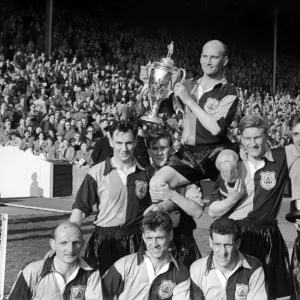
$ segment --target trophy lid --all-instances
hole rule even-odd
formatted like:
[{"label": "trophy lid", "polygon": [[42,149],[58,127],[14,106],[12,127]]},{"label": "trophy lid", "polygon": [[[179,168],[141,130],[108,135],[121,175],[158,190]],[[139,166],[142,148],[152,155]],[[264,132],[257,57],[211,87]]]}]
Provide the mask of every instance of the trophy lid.
[{"label": "trophy lid", "polygon": [[166,58],[162,58],[161,61],[162,63],[168,66],[173,67],[174,65],[174,61],[169,57],[164,57]]}]

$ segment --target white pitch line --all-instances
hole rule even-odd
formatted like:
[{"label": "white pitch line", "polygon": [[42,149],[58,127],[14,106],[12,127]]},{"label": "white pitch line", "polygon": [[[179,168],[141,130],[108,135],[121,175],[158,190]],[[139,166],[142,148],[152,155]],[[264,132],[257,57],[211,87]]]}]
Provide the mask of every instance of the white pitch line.
[{"label": "white pitch line", "polygon": [[16,207],[20,208],[31,209],[47,211],[56,212],[64,212],[70,213],[73,211],[66,210],[62,210],[46,208],[32,206],[28,206],[16,204],[6,203],[1,203],[1,205]]}]

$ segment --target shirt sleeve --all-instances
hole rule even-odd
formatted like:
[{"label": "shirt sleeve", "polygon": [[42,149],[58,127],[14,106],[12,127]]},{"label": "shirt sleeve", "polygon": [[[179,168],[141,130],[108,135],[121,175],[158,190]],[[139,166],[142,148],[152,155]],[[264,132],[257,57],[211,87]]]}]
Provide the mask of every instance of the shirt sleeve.
[{"label": "shirt sleeve", "polygon": [[214,111],[213,115],[217,121],[218,124],[221,129],[224,130],[228,128],[233,120],[234,117],[236,113],[238,104],[238,99],[236,95],[227,95],[221,100],[219,105],[215,111]]},{"label": "shirt sleeve", "polygon": [[105,299],[111,296],[113,296],[118,295],[122,293],[124,289],[124,271],[125,267],[124,258],[118,261],[108,270],[104,276],[103,281],[103,294],[105,298]]},{"label": "shirt sleeve", "polygon": [[200,187],[194,184],[190,184],[186,186],[185,197],[186,198],[190,200],[192,200],[196,202],[202,206],[203,208],[204,204],[201,189]]},{"label": "shirt sleeve", "polygon": [[87,284],[87,286],[85,292],[85,299],[88,300],[100,300],[104,299],[102,293],[102,287],[100,274],[99,270],[95,270],[89,277]]},{"label": "shirt sleeve", "polygon": [[291,144],[285,147],[285,151],[287,159],[287,163],[288,169],[290,169],[294,163],[299,157],[300,159],[300,154],[294,144]]},{"label": "shirt sleeve", "polygon": [[197,261],[193,263],[190,268],[190,274],[191,278],[190,291],[191,300],[205,300],[204,293],[201,288],[197,283],[197,282],[201,280],[198,279],[200,273],[200,269],[198,264]]},{"label": "shirt sleeve", "polygon": [[247,299],[250,300],[254,300],[258,299],[262,300],[266,300],[268,299],[266,291],[265,283],[265,279],[264,272],[262,268],[263,267],[259,267],[252,275],[249,282],[249,292],[247,296]]},{"label": "shirt sleeve", "polygon": [[96,180],[89,174],[87,174],[84,179],[78,191],[75,199],[75,203],[73,204],[72,209],[78,209],[84,213],[87,218],[92,212],[93,210],[92,206],[99,202],[98,195],[97,190],[98,192],[98,186]]},{"label": "shirt sleeve", "polygon": [[16,282],[14,284],[8,297],[8,300],[28,300],[32,299],[32,291],[29,285],[28,281],[25,277],[23,271],[21,271],[18,275]]}]

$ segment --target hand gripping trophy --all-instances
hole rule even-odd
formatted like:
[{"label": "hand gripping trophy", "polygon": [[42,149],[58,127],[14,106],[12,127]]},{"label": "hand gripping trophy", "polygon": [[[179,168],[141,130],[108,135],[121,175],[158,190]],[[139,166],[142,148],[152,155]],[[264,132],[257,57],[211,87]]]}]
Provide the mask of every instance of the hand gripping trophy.
[{"label": "hand gripping trophy", "polygon": [[[184,69],[180,69],[174,66],[174,62],[171,58],[174,48],[173,41],[168,47],[168,54],[166,58],[162,58],[160,62],[155,62],[146,66],[147,71],[147,75],[146,82],[148,83],[149,89],[148,96],[151,107],[151,111],[146,115],[141,118],[141,120],[162,125],[164,120],[157,116],[161,102],[169,97],[173,92],[176,83],[184,81],[186,76],[186,72]],[[145,70],[143,70],[143,71],[145,75]]]}]

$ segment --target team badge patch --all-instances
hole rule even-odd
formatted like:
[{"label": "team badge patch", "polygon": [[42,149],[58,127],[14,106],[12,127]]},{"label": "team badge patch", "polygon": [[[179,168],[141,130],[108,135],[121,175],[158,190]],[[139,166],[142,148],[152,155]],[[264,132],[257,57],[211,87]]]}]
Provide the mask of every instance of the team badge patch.
[{"label": "team badge patch", "polygon": [[276,183],[276,174],[273,170],[273,172],[261,172],[260,174],[261,178],[260,183],[261,187],[267,190],[270,190],[275,187]]},{"label": "team badge patch", "polygon": [[213,114],[216,110],[218,107],[220,103],[217,99],[213,98],[211,98],[209,97],[206,102],[204,106],[204,110],[209,114]]},{"label": "team badge patch", "polygon": [[166,299],[170,297],[171,296],[176,285],[175,283],[174,283],[170,280],[163,280],[161,283],[161,284],[158,291],[158,295],[159,295],[161,299]]},{"label": "team badge patch", "polygon": [[70,300],[84,300],[85,298],[85,292],[86,286],[82,286],[78,285],[80,286],[75,286],[71,288],[71,293]]},{"label": "team badge patch", "polygon": [[236,300],[246,300],[247,298],[248,293],[249,291],[249,287],[248,285],[240,284],[236,284],[235,299]]},{"label": "team badge patch", "polygon": [[135,186],[135,191],[138,198],[141,199],[145,197],[147,193],[147,191],[148,183],[143,181],[140,181],[136,180],[135,182],[136,188]]}]

